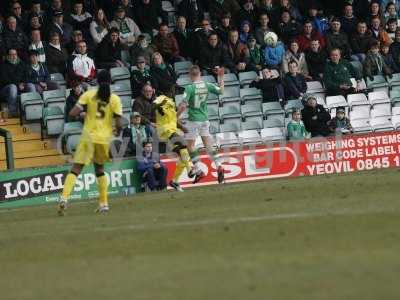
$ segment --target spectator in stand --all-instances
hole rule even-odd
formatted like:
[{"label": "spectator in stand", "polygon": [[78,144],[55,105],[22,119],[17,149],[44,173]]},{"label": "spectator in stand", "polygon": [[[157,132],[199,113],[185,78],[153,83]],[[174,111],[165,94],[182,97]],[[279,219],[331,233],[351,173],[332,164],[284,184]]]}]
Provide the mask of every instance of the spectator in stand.
[{"label": "spectator in stand", "polygon": [[325,36],[329,29],[329,23],[328,18],[323,15],[323,13],[322,9],[318,8],[316,4],[312,3],[308,10],[308,17],[313,27],[317,32],[321,34],[321,36]]},{"label": "spectator in stand", "polygon": [[34,84],[36,91],[41,94],[45,91],[50,90],[54,90],[60,88],[56,82],[50,80],[50,75],[47,68],[44,64],[40,63],[38,58],[39,54],[37,50],[31,50],[28,52],[29,60],[29,65],[27,66],[26,75],[27,76],[26,81],[30,83]]},{"label": "spectator in stand", "polygon": [[361,21],[357,24],[357,28],[356,32],[352,37],[350,41],[351,46],[353,55],[351,56],[352,60],[361,62],[362,63],[365,59],[366,54],[369,49],[370,45],[374,40],[372,37],[371,32],[367,30],[367,26],[365,22]]},{"label": "spectator in stand", "polygon": [[161,9],[161,1],[153,0],[138,0],[135,7],[136,16],[135,19],[142,32],[148,33],[153,38],[153,32],[158,28],[160,23],[157,17],[161,17],[161,23],[168,23],[168,14]]},{"label": "spectator in stand", "polygon": [[47,10],[47,18],[48,20],[52,20],[52,19],[58,12],[63,11],[63,5],[62,0],[52,0],[51,3],[50,7]]},{"label": "spectator in stand", "polygon": [[374,0],[370,2],[370,10],[368,15],[365,19],[367,23],[367,24],[371,24],[372,20],[376,17],[380,19],[380,24],[384,24],[384,20],[383,15],[381,12],[379,2]]},{"label": "spectator in stand", "polygon": [[292,113],[292,118],[288,124],[287,127],[287,138],[292,141],[295,140],[302,140],[310,137],[310,135],[307,131],[303,122],[301,119],[302,118],[301,111],[299,110],[294,110]]},{"label": "spectator in stand", "polygon": [[201,0],[182,0],[178,5],[178,14],[183,17],[187,20],[188,26],[190,28],[194,28],[202,19],[204,15],[204,8],[203,1]]},{"label": "spectator in stand", "polygon": [[330,52],[331,50],[336,48],[341,49],[342,54],[343,58],[349,59],[351,55],[351,49],[347,34],[341,31],[341,23],[339,18],[334,18],[331,23],[331,30],[327,33],[326,37],[326,41],[327,51]]},{"label": "spectator in stand", "polygon": [[297,43],[298,41],[300,51],[305,52],[310,49],[312,39],[313,40],[318,40],[320,45],[321,49],[325,49],[325,40],[323,36],[317,31],[313,28],[313,26],[312,22],[308,20],[309,21],[305,21],[303,28],[303,32],[297,38]]},{"label": "spectator in stand", "polygon": [[33,16],[37,16],[41,25],[45,25],[47,22],[46,14],[44,10],[42,10],[42,5],[41,0],[34,0],[31,2],[31,6],[30,13],[31,17]]},{"label": "spectator in stand", "polygon": [[143,145],[143,153],[138,158],[138,170],[141,174],[142,178],[142,183],[146,183],[148,188],[152,191],[159,190],[164,190],[167,185],[166,178],[167,180],[167,169],[162,163],[160,159],[153,151],[151,142],[145,142]]},{"label": "spectator in stand", "polygon": [[167,24],[160,24],[158,34],[154,37],[153,42],[153,46],[155,51],[159,52],[168,63],[173,63],[178,61],[182,61],[184,59],[180,55],[179,48],[178,44],[173,34],[169,33],[169,29]]},{"label": "spectator in stand", "polygon": [[239,11],[235,14],[235,23],[237,28],[240,28],[240,26],[244,21],[248,21],[251,24],[255,24],[257,21],[257,14],[254,0],[240,0],[239,3],[241,7]]},{"label": "spectator in stand", "polygon": [[351,4],[347,3],[344,7],[344,13],[340,20],[341,22],[343,32],[347,34],[348,37],[352,36],[355,32],[357,27],[358,21],[357,17],[353,14],[353,7]]},{"label": "spectator in stand", "polygon": [[345,111],[345,107],[338,107],[336,110],[336,116],[328,122],[328,126],[330,130],[333,134],[348,134],[353,132],[353,129],[350,122],[350,119],[346,117]]},{"label": "spectator in stand", "polygon": [[284,90],[282,85],[282,81],[279,72],[276,70],[264,69],[260,72],[262,77],[257,76],[255,80],[250,83],[249,87],[254,87],[258,89],[261,89],[263,97],[263,103],[270,102],[282,102],[284,98]]},{"label": "spectator in stand", "polygon": [[225,44],[229,41],[228,40],[229,31],[235,27],[232,24],[232,20],[230,12],[222,15],[221,20],[215,30],[217,33],[220,40],[223,44]]},{"label": "spectator in stand", "polygon": [[178,44],[178,47],[180,51],[180,55],[186,59],[187,61],[192,55],[192,46],[191,44],[193,40],[193,31],[190,29],[186,28],[186,21],[185,17],[181,16],[177,17],[177,22],[176,27],[173,33],[174,36]]},{"label": "spectator in stand", "polygon": [[131,49],[130,53],[131,53],[132,64],[137,64],[138,57],[142,56],[145,60],[147,65],[150,65],[151,61],[151,58],[154,52],[154,49],[153,49],[144,35],[139,35],[138,39],[137,40]]},{"label": "spectator in stand", "polygon": [[38,16],[36,15],[31,15],[30,17],[29,15],[28,23],[27,27],[25,29],[25,33],[30,35],[31,31],[36,29],[42,32],[44,30],[43,26],[40,22],[40,20]]},{"label": "spectator in stand", "polygon": [[134,20],[135,18],[135,9],[131,2],[134,2],[130,0],[120,0],[119,2],[119,6],[123,7],[125,10],[127,18],[128,17]]},{"label": "spectator in stand", "polygon": [[41,31],[36,29],[31,31],[31,42],[28,48],[30,50],[36,50],[38,53],[38,59],[40,63],[44,64],[46,63],[45,44],[42,42],[41,37]]},{"label": "spectator in stand", "polygon": [[137,149],[141,151],[141,146],[148,138],[145,126],[142,124],[141,117],[141,113],[134,111],[131,116],[130,127],[125,127],[122,133],[123,140],[127,139],[128,143],[126,151],[124,156],[136,156]]},{"label": "spectator in stand", "polygon": [[152,109],[152,104],[155,98],[155,92],[152,86],[148,83],[147,83],[142,87],[141,94],[137,97],[136,97],[134,102],[133,104],[132,111],[140,112],[141,117],[142,115],[141,120],[143,125],[155,127],[154,121],[154,117]]},{"label": "spectator in stand", "polygon": [[304,53],[299,51],[299,46],[297,42],[298,41],[292,40],[289,44],[288,50],[285,53],[284,58],[283,56],[282,69],[283,73],[285,74],[289,72],[289,63],[293,61],[297,63],[299,73],[300,73],[304,76],[306,80],[311,80],[312,78],[309,74],[309,72],[306,60],[305,55]]},{"label": "spectator in stand", "polygon": [[250,35],[252,35],[252,26],[250,22],[246,21],[245,21],[241,23],[239,37],[241,43],[247,44],[247,41]]},{"label": "spectator in stand", "polygon": [[120,35],[121,44],[126,47],[129,48],[133,45],[137,38],[141,33],[141,32],[137,24],[130,18],[126,17],[126,13],[124,8],[121,6],[119,6],[116,11],[114,20],[111,23],[111,27],[115,27],[115,28],[119,29]]},{"label": "spectator in stand", "polygon": [[268,32],[272,31],[269,26],[269,18],[267,14],[263,14],[259,16],[259,22],[260,26],[255,30],[255,35],[257,42],[262,48],[266,46],[265,39],[264,41],[264,37]]},{"label": "spectator in stand", "polygon": [[271,28],[277,29],[280,17],[279,12],[280,14],[280,10],[273,0],[260,0],[257,9],[257,15],[259,16],[264,15],[268,15],[270,19],[270,24]]},{"label": "spectator in stand", "polygon": [[84,10],[83,0],[77,0],[73,6],[73,11],[70,15],[70,23],[72,26],[74,30],[80,30],[83,34],[84,39],[88,42],[91,41],[90,29],[90,25],[92,21],[92,15],[88,12]]},{"label": "spectator in stand", "polygon": [[395,33],[397,29],[398,20],[394,18],[392,18],[387,21],[386,30],[388,34],[389,38],[390,37],[392,43],[395,39]]},{"label": "spectator in stand", "polygon": [[215,21],[220,19],[224,14],[229,13],[235,16],[240,9],[240,7],[237,1],[235,0],[223,0],[221,1],[210,1],[208,4],[208,12],[209,10],[211,20]]},{"label": "spectator in stand", "polygon": [[23,30],[28,27],[28,17],[26,13],[23,10],[21,3],[18,1],[13,1],[13,2],[11,5],[11,12],[10,16],[12,16],[16,19],[17,25],[21,30]]},{"label": "spectator in stand", "polygon": [[152,64],[150,70],[153,86],[157,92],[162,91],[173,85],[175,85],[177,77],[172,67],[164,62],[164,60],[162,56],[159,52],[155,52],[152,57]]},{"label": "spectator in stand", "polygon": [[67,49],[69,54],[72,54],[75,50],[77,46],[77,45],[80,41],[84,41],[83,35],[81,31],[79,30],[74,30],[72,34],[72,38],[69,44],[66,45],[66,49]]},{"label": "spectator in stand", "polygon": [[264,62],[267,68],[271,68],[280,69],[282,64],[283,58],[285,51],[283,43],[280,41],[278,41],[278,38],[276,34],[272,32],[269,32],[266,36],[266,46],[264,49],[263,54]]},{"label": "spectator in stand", "polygon": [[389,43],[389,45],[392,41],[388,34],[383,28],[381,25],[381,19],[377,16],[376,16],[372,18],[371,23],[370,30],[373,38],[380,42],[381,43]]},{"label": "spectator in stand", "polygon": [[235,71],[235,67],[234,63],[230,60],[226,50],[225,50],[223,46],[219,43],[217,34],[213,33],[209,36],[207,45],[203,48],[201,52],[202,54],[199,59],[199,65],[203,73],[209,74],[217,76],[219,67],[223,67],[228,69],[233,72]]},{"label": "spectator in stand", "polygon": [[[131,79],[132,93],[134,98],[138,97],[140,94],[144,85],[149,84],[150,84],[152,80],[149,68],[146,65],[146,61],[144,57],[140,55],[137,59],[136,69],[133,70],[131,75]],[[137,111],[139,110],[134,110]]]},{"label": "spectator in stand", "polygon": [[281,11],[280,14],[285,10],[289,12],[292,18],[298,22],[302,22],[303,20],[303,18],[300,12],[296,6],[289,0],[280,0],[280,7]]},{"label": "spectator in stand", "polygon": [[194,60],[200,60],[202,55],[202,49],[207,46],[208,42],[208,40],[211,34],[215,34],[220,35],[215,31],[214,31],[210,24],[210,20],[204,19],[201,23],[201,28],[195,30],[193,45],[193,50],[192,55]]},{"label": "spectator in stand", "polygon": [[399,73],[400,71],[400,69],[395,62],[395,61],[392,55],[389,51],[390,47],[388,44],[384,44],[382,45],[381,46],[381,54],[386,64],[393,72],[394,73]]},{"label": "spectator in stand", "polygon": [[308,68],[309,74],[312,78],[313,80],[322,81],[325,65],[327,61],[327,54],[325,50],[326,49],[321,49],[319,42],[316,38],[315,40],[311,41],[311,45],[310,49],[306,52],[306,60]]},{"label": "spectator in stand", "polygon": [[52,18],[53,22],[49,25],[48,32],[54,32],[58,33],[61,38],[61,43],[64,47],[65,46],[70,43],[73,31],[72,26],[65,22],[64,21],[63,11],[55,11],[53,16]]},{"label": "spectator in stand", "polygon": [[18,114],[18,101],[18,94],[25,92],[35,92],[35,86],[31,83],[27,83],[26,69],[26,65],[21,60],[18,56],[18,51],[12,48],[7,51],[7,55],[6,60],[0,67],[0,96],[7,100],[9,113],[9,117],[16,117]]},{"label": "spectator in stand", "polygon": [[285,45],[287,45],[290,41],[294,39],[300,34],[301,30],[300,24],[297,23],[295,19],[292,19],[289,12],[285,10],[284,10],[281,15],[281,19],[279,25],[279,33]]},{"label": "spectator in stand", "polygon": [[65,122],[72,122],[79,121],[83,123],[85,115],[85,112],[81,112],[81,114],[76,117],[72,117],[68,114],[76,104],[78,102],[79,98],[83,93],[84,91],[79,81],[72,81],[70,87],[71,85],[71,90],[69,95],[66,100],[65,111]]},{"label": "spectator in stand", "polygon": [[307,98],[306,104],[301,112],[306,131],[310,133],[311,137],[326,136],[330,135],[330,130],[327,124],[331,118],[330,114],[325,109],[322,105],[318,104],[316,99],[313,95]]},{"label": "spectator in stand", "polygon": [[396,10],[396,4],[392,2],[389,2],[386,6],[385,12],[383,16],[384,18],[384,23],[382,23],[387,25],[388,20],[392,19],[396,19],[397,21],[398,15],[398,14]]},{"label": "spectator in stand", "polygon": [[247,45],[249,52],[249,61],[251,65],[255,66],[255,67],[259,72],[262,68],[263,62],[263,56],[259,46],[257,45],[256,40],[254,36],[249,36],[248,40]]},{"label": "spectator in stand", "polygon": [[50,40],[45,50],[46,60],[49,72],[52,73],[57,73],[66,74],[66,69],[68,57],[68,53],[66,49],[61,46],[60,41],[60,37],[58,33],[54,32],[50,34]]},{"label": "spectator in stand", "polygon": [[380,47],[379,42],[375,41],[372,45],[371,43],[370,49],[367,54],[364,63],[363,67],[364,73],[363,75],[371,80],[373,80],[376,75],[384,75],[391,77],[393,72],[386,64],[384,59],[382,55],[380,53]]},{"label": "spectator in stand", "polygon": [[286,100],[299,99],[301,99],[306,92],[307,90],[306,78],[300,73],[298,69],[298,65],[296,61],[293,61],[289,62],[289,72],[285,75],[284,80],[285,96]]},{"label": "spectator in stand", "polygon": [[234,72],[237,73],[247,71],[252,71],[250,70],[256,71],[255,66],[250,64],[249,57],[249,51],[246,45],[240,42],[239,38],[239,34],[237,30],[233,28],[229,33],[228,43],[226,45],[226,49],[230,60],[234,63],[235,67]]},{"label": "spectator in stand", "polygon": [[25,59],[27,56],[27,50],[29,42],[28,38],[22,30],[17,26],[17,22],[15,17],[11,16],[7,18],[7,25],[3,33],[3,38],[4,46],[8,49],[16,49],[20,58]]},{"label": "spectator in stand", "polygon": [[390,49],[389,51],[393,58],[398,68],[400,68],[400,29],[399,27],[396,31],[395,35],[395,39],[393,43],[391,44],[390,45]]},{"label": "spectator in stand", "polygon": [[[344,95],[345,97],[349,94],[356,93],[361,91],[361,78],[357,74],[353,67],[349,62],[344,59],[341,59],[341,53],[340,49],[333,49],[330,53],[330,61],[326,63],[323,77],[328,96]],[[354,88],[351,81],[352,76],[356,78],[357,84]]]},{"label": "spectator in stand", "polygon": [[125,65],[121,58],[121,54],[122,48],[119,35],[119,30],[116,28],[111,28],[108,34],[102,41],[98,46],[96,50],[96,57],[97,67],[101,69],[109,69],[115,67],[121,67],[125,66]]},{"label": "spectator in stand", "polygon": [[100,44],[100,43],[106,35],[107,36],[108,32],[110,29],[110,25],[107,19],[103,10],[102,9],[98,9],[95,13],[92,21],[90,24],[90,31],[91,37],[96,45]]},{"label": "spectator in stand", "polygon": [[85,90],[90,86],[93,86],[97,84],[95,79],[96,75],[96,68],[93,59],[88,56],[87,51],[87,46],[85,41],[80,41],[77,45],[76,51],[74,52],[69,60],[68,66],[68,70],[69,80],[79,80]]}]

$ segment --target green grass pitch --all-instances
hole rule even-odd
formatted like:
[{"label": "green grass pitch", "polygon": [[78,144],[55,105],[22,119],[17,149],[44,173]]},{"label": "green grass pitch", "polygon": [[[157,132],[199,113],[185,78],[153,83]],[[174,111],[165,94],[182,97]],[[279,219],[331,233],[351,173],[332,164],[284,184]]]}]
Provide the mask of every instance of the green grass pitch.
[{"label": "green grass pitch", "polygon": [[112,201],[110,214],[94,215],[95,203],[73,203],[65,217],[58,217],[54,205],[0,211],[0,300],[122,299],[177,300],[319,299],[353,299],[358,300],[399,299],[400,293],[400,172],[396,170],[384,170],[345,175],[284,179],[188,189],[183,193],[170,192],[141,194],[131,198]]}]

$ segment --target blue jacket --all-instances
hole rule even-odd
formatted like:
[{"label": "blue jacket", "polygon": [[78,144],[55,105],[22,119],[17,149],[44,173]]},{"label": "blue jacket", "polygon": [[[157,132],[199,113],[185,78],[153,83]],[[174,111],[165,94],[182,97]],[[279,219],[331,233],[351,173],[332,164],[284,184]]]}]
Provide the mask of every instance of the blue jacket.
[{"label": "blue jacket", "polygon": [[40,82],[47,82],[50,80],[50,76],[48,71],[45,65],[39,63],[39,67],[40,66],[38,71],[35,71],[29,64],[27,67],[27,82],[37,84]]},{"label": "blue jacket", "polygon": [[137,157],[137,167],[138,171],[143,173],[149,170],[153,170],[154,169],[154,165],[155,163],[159,163],[162,167],[163,165],[159,159],[158,157],[153,157],[153,153],[152,152],[150,156],[145,156],[147,155],[143,152],[141,157]]},{"label": "blue jacket", "polygon": [[274,67],[278,66],[282,63],[283,57],[285,53],[285,49],[283,44],[282,42],[278,42],[276,47],[271,47],[267,46],[263,51],[265,64],[269,67]]}]

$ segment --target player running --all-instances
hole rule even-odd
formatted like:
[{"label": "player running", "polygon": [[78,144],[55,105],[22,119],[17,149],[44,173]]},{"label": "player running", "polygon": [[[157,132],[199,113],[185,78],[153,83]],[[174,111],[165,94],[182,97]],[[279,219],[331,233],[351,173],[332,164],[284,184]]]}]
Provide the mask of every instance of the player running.
[{"label": "player running", "polygon": [[96,212],[105,213],[109,211],[107,189],[108,191],[108,183],[104,171],[104,163],[109,160],[109,146],[113,133],[112,122],[115,117],[116,123],[117,135],[121,131],[122,127],[121,123],[122,109],[120,98],[116,95],[111,93],[110,87],[111,83],[111,77],[109,72],[104,70],[98,73],[97,79],[99,85],[98,89],[90,90],[81,95],[77,103],[69,113],[70,117],[75,117],[85,112],[83,131],[77,148],[74,157],[74,163],[64,183],[64,187],[58,207],[58,212],[60,216],[64,215],[67,205],[68,199],[74,187],[77,178],[81,172],[83,167],[93,161],[98,186],[99,196],[98,202],[99,206]]},{"label": "player running", "polygon": [[178,155],[179,159],[177,163],[173,178],[169,183],[170,186],[176,190],[182,192],[183,190],[179,183],[179,179],[185,169],[186,169],[189,177],[191,178],[195,177],[196,181],[205,176],[201,170],[194,171],[188,150],[182,137],[179,133],[180,128],[184,133],[187,129],[181,124],[177,117],[177,113],[174,100],[175,90],[175,86],[171,86],[168,91],[164,91],[163,95],[157,97],[153,103],[153,109],[155,113],[157,134],[161,141],[166,142],[171,142],[173,145],[173,151]]},{"label": "player running", "polygon": [[[193,65],[189,71],[190,78],[193,83],[185,87],[183,101],[180,105],[178,112],[178,117],[188,108],[189,121],[185,124],[188,131],[185,135],[185,139],[187,140],[187,145],[191,158],[196,170],[198,169],[198,163],[200,160],[199,153],[195,146],[196,138],[200,135],[207,152],[214,162],[217,168],[218,179],[218,183],[224,182],[224,170],[218,157],[217,156],[217,152],[213,149],[212,138],[209,131],[210,123],[208,117],[208,109],[207,102],[209,93],[220,95],[224,93],[223,67],[219,69],[218,76],[218,85],[202,81],[200,68],[196,65]],[[196,178],[193,183],[197,183]]]}]

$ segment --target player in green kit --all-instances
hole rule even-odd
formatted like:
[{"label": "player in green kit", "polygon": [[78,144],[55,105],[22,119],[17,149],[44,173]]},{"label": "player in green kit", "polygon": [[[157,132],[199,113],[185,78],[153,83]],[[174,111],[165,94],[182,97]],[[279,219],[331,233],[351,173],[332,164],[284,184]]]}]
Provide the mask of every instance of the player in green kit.
[{"label": "player in green kit", "polygon": [[[186,127],[188,131],[185,135],[185,137],[190,155],[195,168],[198,168],[197,164],[199,161],[199,153],[195,146],[195,141],[199,135],[202,139],[203,143],[206,148],[209,155],[213,160],[217,168],[218,178],[218,182],[220,183],[224,182],[224,170],[217,156],[217,152],[213,149],[212,138],[209,131],[210,123],[208,117],[208,111],[207,102],[209,93],[220,95],[223,94],[224,88],[223,73],[223,69],[222,67],[218,73],[218,85],[202,81],[200,68],[196,65],[193,65],[188,72],[192,82],[193,83],[185,87],[185,90],[183,100],[178,110],[178,116],[185,111],[186,107],[188,110],[188,114],[189,118]],[[202,177],[196,177],[194,183],[198,182]]]}]

